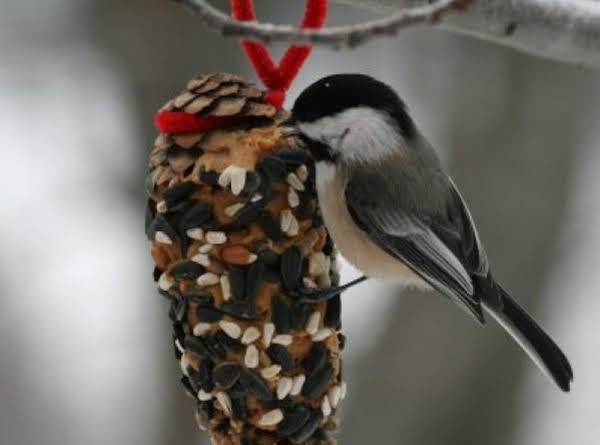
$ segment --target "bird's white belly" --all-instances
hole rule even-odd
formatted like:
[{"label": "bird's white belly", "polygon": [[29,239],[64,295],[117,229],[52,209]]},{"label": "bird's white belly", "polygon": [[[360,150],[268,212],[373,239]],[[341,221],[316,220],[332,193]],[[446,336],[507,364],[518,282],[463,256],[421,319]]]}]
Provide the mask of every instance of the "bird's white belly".
[{"label": "bird's white belly", "polygon": [[336,172],[336,167],[319,162],[317,166],[316,176],[317,182],[317,190],[324,221],[340,253],[353,265],[359,269],[369,277],[374,277],[395,280],[404,284],[424,288],[430,288],[427,284],[407,266],[381,249],[369,239],[365,232],[360,229],[354,222],[347,208],[344,191],[346,184],[346,176],[341,172]]}]

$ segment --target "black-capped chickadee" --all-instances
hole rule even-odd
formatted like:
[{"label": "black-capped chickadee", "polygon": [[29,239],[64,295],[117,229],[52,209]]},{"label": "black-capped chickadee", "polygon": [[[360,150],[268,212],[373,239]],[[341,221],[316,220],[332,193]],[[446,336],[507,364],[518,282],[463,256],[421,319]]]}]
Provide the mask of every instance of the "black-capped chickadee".
[{"label": "black-capped chickadee", "polygon": [[542,329],[493,278],[487,258],[468,209],[451,178],[445,173],[434,150],[417,128],[407,111],[405,104],[389,86],[366,75],[354,74],[340,74],[326,77],[311,85],[300,94],[293,107],[291,120],[316,161],[316,178],[318,195],[325,224],[342,255],[368,276],[396,280],[405,284],[438,291],[458,304],[483,325],[484,321],[483,308],[506,329],[545,373],[552,377],[562,390],[569,391],[573,375],[569,361],[560,349]]}]

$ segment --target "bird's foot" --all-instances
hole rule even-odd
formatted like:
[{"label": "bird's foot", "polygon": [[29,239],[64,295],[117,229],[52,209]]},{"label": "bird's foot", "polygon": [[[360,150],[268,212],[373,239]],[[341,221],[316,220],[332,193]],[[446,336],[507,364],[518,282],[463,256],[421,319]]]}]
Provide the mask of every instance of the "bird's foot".
[{"label": "bird's foot", "polygon": [[340,294],[346,290],[366,280],[367,276],[362,276],[343,285],[327,288],[303,288],[289,292],[291,296],[299,300],[307,302],[326,301]]}]

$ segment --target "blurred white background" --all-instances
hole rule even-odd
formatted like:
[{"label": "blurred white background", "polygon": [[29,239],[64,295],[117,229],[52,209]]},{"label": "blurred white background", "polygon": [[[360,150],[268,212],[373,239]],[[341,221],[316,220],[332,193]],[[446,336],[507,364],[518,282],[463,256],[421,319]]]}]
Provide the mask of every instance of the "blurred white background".
[{"label": "blurred white background", "polygon": [[[203,32],[199,23],[167,0],[23,0],[19,2],[0,0],[0,185],[3,207],[0,223],[0,276],[4,296],[0,303],[0,443],[10,445],[58,445],[204,443],[205,436],[195,430],[192,407],[178,384],[178,367],[172,355],[166,305],[155,291],[143,227],[143,182],[147,154],[155,133],[151,123],[155,110],[197,72],[225,70],[253,76],[236,42]],[[440,152],[470,205],[497,275],[548,330],[571,358],[576,375],[571,395],[560,394],[493,323],[483,330],[439,296],[400,291],[383,283],[369,282],[343,295],[346,347],[345,373],[350,383],[341,444],[445,445],[474,443],[524,445],[596,445],[599,436],[600,388],[595,378],[600,372],[600,275],[596,270],[600,217],[600,126],[600,80],[596,72],[536,59],[513,51],[429,29],[407,31],[394,40],[379,40],[353,51],[316,50],[288,96],[290,101],[311,81],[332,72],[367,72],[393,85],[407,101],[417,122]],[[302,2],[257,1],[261,16],[277,22],[296,21]],[[353,22],[367,15],[338,5],[331,10],[331,23]],[[345,266],[342,282],[358,274]]]}]

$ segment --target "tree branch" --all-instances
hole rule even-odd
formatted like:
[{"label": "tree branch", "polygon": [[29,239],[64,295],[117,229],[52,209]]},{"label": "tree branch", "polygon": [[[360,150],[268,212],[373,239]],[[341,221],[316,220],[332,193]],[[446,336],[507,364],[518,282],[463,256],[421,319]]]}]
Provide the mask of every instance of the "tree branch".
[{"label": "tree branch", "polygon": [[474,0],[439,0],[434,3],[399,9],[394,11],[385,18],[366,22],[354,25],[331,27],[320,30],[304,30],[288,25],[276,25],[267,23],[245,22],[236,21],[204,0],[172,0],[181,4],[193,14],[198,16],[209,29],[220,32],[226,36],[242,37],[261,41],[267,43],[277,40],[298,43],[307,43],[332,46],[337,48],[344,47],[354,47],[364,43],[374,37],[384,35],[394,35],[400,30],[409,26],[427,23],[436,24],[445,16],[454,10],[464,10]]},{"label": "tree branch", "polygon": [[[477,0],[462,14],[450,15],[441,23],[440,27],[451,32],[473,36],[518,49],[542,57],[585,66],[600,67],[600,1],[596,0]],[[401,8],[412,7],[419,4],[423,4],[425,0],[332,0],[338,3],[342,3],[384,14],[388,14]]]}]

